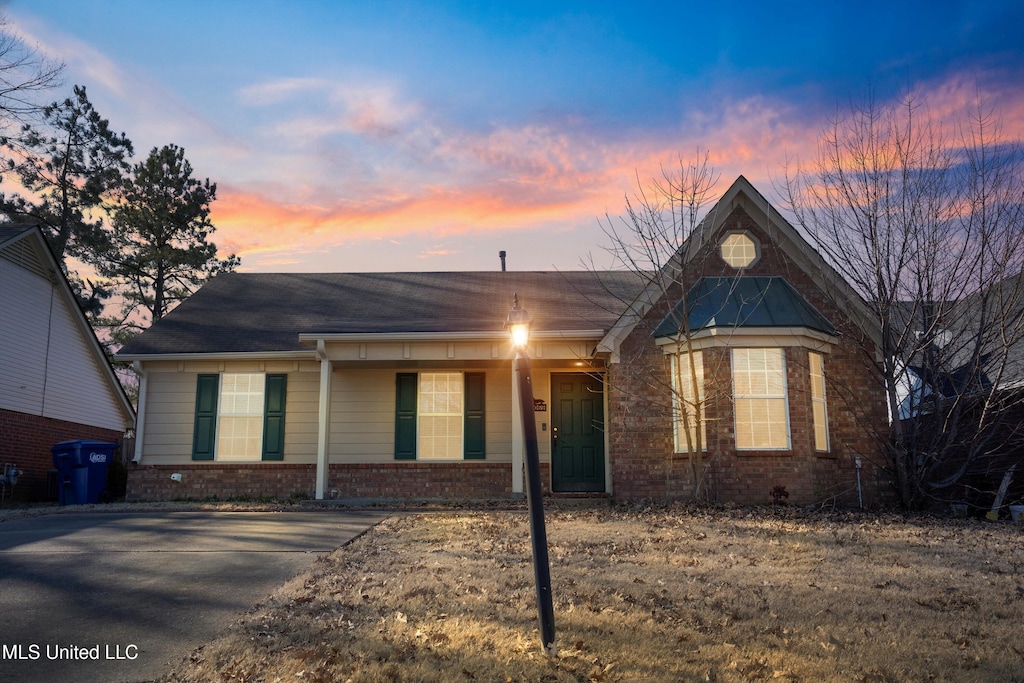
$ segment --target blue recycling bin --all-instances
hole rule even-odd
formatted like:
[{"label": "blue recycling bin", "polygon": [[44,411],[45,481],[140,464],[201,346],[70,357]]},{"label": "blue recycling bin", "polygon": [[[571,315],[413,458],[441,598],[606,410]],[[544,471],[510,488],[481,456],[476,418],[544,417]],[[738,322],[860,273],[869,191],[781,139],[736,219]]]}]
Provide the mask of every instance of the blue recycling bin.
[{"label": "blue recycling bin", "polygon": [[113,454],[118,444],[113,443],[83,440],[73,440],[59,443],[51,448],[53,463],[58,472],[58,505],[85,504],[97,504],[106,486],[108,465],[113,459]]}]

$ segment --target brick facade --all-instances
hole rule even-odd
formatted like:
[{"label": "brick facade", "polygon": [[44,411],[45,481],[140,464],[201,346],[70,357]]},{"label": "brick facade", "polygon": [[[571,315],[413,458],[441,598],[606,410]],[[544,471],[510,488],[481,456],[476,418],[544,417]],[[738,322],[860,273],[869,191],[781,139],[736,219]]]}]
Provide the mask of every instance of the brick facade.
[{"label": "brick facade", "polygon": [[49,499],[47,488],[47,474],[53,467],[51,447],[61,442],[71,440],[93,440],[120,444],[122,432],[0,409],[0,467],[4,463],[12,463],[25,473],[15,486],[6,492],[6,501],[25,502],[38,502]]},{"label": "brick facade", "polygon": [[[815,452],[807,348],[779,341],[785,350],[791,445],[790,451],[736,451],[735,444],[730,349],[721,347],[704,349],[707,449],[704,459],[707,497],[712,501],[757,504],[770,502],[774,486],[784,486],[790,503],[804,504],[834,501],[847,507],[858,504],[856,456],[862,458],[861,480],[865,505],[875,506],[891,502],[892,491],[882,467],[880,443],[889,433],[884,390],[879,374],[869,359],[874,347],[833,300],[809,275],[790,259],[743,209],[737,206],[722,224],[724,230],[746,230],[760,242],[760,259],[742,275],[783,277],[841,331],[838,341],[824,356],[830,444],[829,452]],[[674,454],[671,381],[668,360],[663,350],[655,345],[651,332],[666,315],[675,300],[658,302],[620,347],[620,363],[611,367],[609,388],[609,435],[616,500],[684,500],[691,497],[693,480],[687,454]],[[718,257],[717,241],[691,261],[681,282],[692,284],[702,276],[728,276],[738,274]]]}]

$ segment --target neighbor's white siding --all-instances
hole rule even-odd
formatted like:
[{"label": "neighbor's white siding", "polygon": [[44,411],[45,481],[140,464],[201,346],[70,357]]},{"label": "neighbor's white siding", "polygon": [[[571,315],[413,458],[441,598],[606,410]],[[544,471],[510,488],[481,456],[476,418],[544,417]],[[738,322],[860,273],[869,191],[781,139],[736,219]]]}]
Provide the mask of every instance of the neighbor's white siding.
[{"label": "neighbor's white siding", "polygon": [[70,422],[119,431],[129,426],[106,376],[98,366],[98,361],[61,292],[60,285],[6,258],[0,257],[0,408]]},{"label": "neighbor's white siding", "polygon": [[288,375],[285,421],[285,463],[302,463],[315,464],[317,444],[317,418],[319,387],[318,363],[305,361],[247,361],[222,363],[212,362],[157,362],[144,364],[148,379],[148,393],[142,454],[143,463],[149,465],[171,465],[191,462],[197,375],[202,374],[257,372]]}]

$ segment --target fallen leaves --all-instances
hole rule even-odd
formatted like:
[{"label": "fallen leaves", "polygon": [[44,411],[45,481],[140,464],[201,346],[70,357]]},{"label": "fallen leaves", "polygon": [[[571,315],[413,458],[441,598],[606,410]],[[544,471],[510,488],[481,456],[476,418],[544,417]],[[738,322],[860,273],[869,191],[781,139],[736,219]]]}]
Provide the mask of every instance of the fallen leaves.
[{"label": "fallen leaves", "polygon": [[[982,534],[965,522],[949,528],[930,520],[907,520],[895,516],[755,514],[745,510],[616,509],[553,511],[548,518],[557,637],[563,645],[557,658],[547,658],[540,650],[527,520],[523,512],[456,512],[395,517],[314,565],[173,673],[171,680],[301,680],[389,680],[584,681],[712,680],[722,683],[745,681],[863,681],[867,683],[934,679],[937,673],[956,671],[957,681],[1008,680],[1024,658],[1015,646],[1024,617],[1024,591],[1020,579],[1024,556],[1019,537],[989,524]],[[950,615],[970,614],[977,627],[949,628]]]}]

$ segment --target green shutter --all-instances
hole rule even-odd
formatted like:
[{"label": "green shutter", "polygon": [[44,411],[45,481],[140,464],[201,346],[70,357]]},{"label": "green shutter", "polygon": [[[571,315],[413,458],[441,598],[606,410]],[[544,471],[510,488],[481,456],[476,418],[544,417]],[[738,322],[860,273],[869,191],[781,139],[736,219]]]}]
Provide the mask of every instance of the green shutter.
[{"label": "green shutter", "polygon": [[265,388],[265,402],[262,460],[284,460],[285,411],[287,388],[287,374],[267,374]]},{"label": "green shutter", "polygon": [[197,376],[197,385],[192,460],[214,460],[216,440],[217,406],[219,379],[219,374],[202,374]]},{"label": "green shutter", "polygon": [[465,373],[464,459],[485,459],[485,373]]},{"label": "green shutter", "polygon": [[416,373],[398,373],[396,383],[396,415],[395,438],[395,459],[415,459],[417,446],[416,419],[418,384],[418,377]]}]

